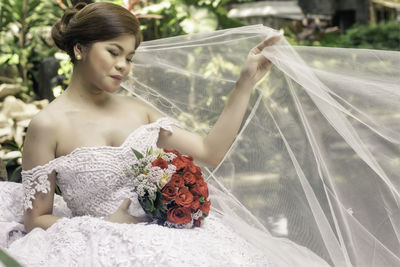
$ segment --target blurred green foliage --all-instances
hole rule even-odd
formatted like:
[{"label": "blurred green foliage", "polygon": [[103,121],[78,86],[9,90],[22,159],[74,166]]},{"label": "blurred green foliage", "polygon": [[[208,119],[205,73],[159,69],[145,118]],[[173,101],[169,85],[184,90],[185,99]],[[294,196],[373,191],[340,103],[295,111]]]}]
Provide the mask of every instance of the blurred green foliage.
[{"label": "blurred green foliage", "polygon": [[295,41],[296,35],[289,29],[285,29],[286,36],[292,45],[317,46],[334,47],[367,49],[390,50],[400,51],[400,26],[398,22],[392,21],[393,22],[382,23],[374,25],[373,24],[367,25],[363,25],[355,24],[343,34],[337,33],[330,33],[326,34],[321,38],[315,38],[311,40]]},{"label": "blurred green foliage", "polygon": [[50,30],[50,26],[56,21],[63,12],[55,1],[31,0],[9,0],[0,2],[0,76],[6,76],[21,85],[24,93],[32,96],[32,85],[37,81],[37,77],[39,65],[42,59],[51,55],[57,50],[52,44],[51,40],[46,39]]},{"label": "blurred green foliage", "polygon": [[[168,1],[162,0],[152,1],[153,3],[144,7],[140,10],[140,14],[146,14],[141,19],[143,37],[145,41],[185,34],[237,27],[243,25],[240,21],[234,20],[227,17],[228,10],[224,6],[233,1],[227,0],[172,0]],[[154,19],[151,15],[158,18]]]},{"label": "blurred green foliage", "polygon": [[336,34],[330,34],[326,35],[324,39],[321,40],[321,46],[331,46],[349,48],[377,49],[388,50],[400,50],[400,26],[398,22],[393,21],[389,23],[363,26],[361,25],[355,25],[346,31],[346,33],[342,35]]}]

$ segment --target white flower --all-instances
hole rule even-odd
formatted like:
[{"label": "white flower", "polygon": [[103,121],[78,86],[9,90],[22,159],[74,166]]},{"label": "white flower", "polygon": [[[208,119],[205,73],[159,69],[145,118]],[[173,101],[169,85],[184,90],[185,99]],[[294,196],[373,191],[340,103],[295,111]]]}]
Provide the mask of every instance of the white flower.
[{"label": "white flower", "polygon": [[172,164],[169,164],[167,169],[163,170],[169,175],[170,178],[176,171],[176,166]]},{"label": "white flower", "polygon": [[167,173],[163,173],[162,177],[161,177],[157,183],[158,188],[161,189],[170,181],[170,178]]},{"label": "white flower", "polygon": [[157,167],[153,167],[148,174],[148,179],[153,183],[157,183],[162,177],[164,173],[164,172],[160,167],[156,166]]},{"label": "white flower", "polygon": [[166,154],[162,155],[162,158],[167,161],[170,162],[175,158],[177,157],[175,154],[171,153],[164,153]]}]

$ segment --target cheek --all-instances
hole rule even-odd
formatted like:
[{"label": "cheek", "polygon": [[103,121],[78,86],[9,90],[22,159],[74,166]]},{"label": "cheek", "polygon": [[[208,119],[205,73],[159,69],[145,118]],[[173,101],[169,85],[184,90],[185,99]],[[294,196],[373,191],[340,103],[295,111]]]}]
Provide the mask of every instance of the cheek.
[{"label": "cheek", "polygon": [[92,68],[97,75],[108,75],[108,71],[111,69],[113,62],[111,56],[107,54],[109,52],[107,51],[100,51],[96,50],[91,53],[90,60],[92,67]]}]

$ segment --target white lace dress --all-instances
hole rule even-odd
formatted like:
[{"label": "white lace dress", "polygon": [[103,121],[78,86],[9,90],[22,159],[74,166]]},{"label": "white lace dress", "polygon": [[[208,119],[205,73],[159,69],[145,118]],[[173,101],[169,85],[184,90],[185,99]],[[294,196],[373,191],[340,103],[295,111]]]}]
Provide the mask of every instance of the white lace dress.
[{"label": "white lace dress", "polygon": [[[106,221],[101,218],[112,214],[127,196],[131,198],[130,214],[143,217],[144,212],[130,189],[125,173],[136,159],[130,147],[143,152],[150,146],[155,146],[161,128],[172,132],[171,125],[176,124],[175,120],[165,117],[150,124],[144,125],[133,131],[119,147],[104,146],[94,147],[79,147],[69,154],[55,159],[42,166],[38,166],[30,170],[22,172],[23,180],[23,191],[20,184],[5,182],[0,183],[0,247],[4,249],[21,263],[27,266],[237,266],[286,266],[291,262],[304,263],[304,266],[323,266],[326,262],[300,248],[295,261],[283,259],[270,262],[273,256],[257,249],[240,237],[211,212],[201,227],[192,229],[172,229],[157,225],[144,223],[134,224],[119,224]],[[33,196],[39,191],[46,193],[50,185],[47,177],[54,169],[57,173],[56,181],[62,192],[63,199],[56,195],[53,214],[62,217],[46,231],[40,228],[33,229],[29,234],[25,234],[22,215],[24,209],[31,208]]]}]

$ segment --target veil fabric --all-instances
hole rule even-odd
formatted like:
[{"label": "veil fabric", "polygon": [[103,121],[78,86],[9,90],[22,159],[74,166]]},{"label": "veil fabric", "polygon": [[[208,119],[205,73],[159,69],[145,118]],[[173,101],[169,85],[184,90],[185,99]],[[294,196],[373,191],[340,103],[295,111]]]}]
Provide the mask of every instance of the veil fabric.
[{"label": "veil fabric", "polygon": [[[213,212],[223,215],[224,220],[254,245],[289,259],[284,247],[296,244],[305,247],[334,266],[400,266],[400,52],[352,49],[292,46],[284,38],[276,44],[263,50],[262,54],[275,64],[254,90],[241,129],[221,164],[216,169],[203,169],[210,188]],[[144,42],[136,52],[131,76],[122,84],[124,88],[169,116],[176,118],[189,130],[205,136],[222,111],[250,49],[265,39],[278,34],[276,30],[260,25],[256,25],[205,33],[195,34]]]}]

